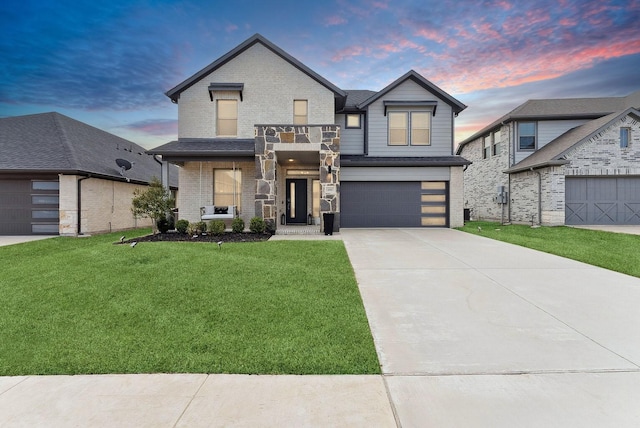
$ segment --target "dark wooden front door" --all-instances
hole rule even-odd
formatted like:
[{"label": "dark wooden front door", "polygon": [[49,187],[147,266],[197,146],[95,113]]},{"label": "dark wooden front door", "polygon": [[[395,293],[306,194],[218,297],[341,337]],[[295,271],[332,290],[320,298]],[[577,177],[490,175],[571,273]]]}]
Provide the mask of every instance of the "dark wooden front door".
[{"label": "dark wooden front door", "polygon": [[307,179],[286,179],[286,220],[287,224],[302,224],[307,222]]}]

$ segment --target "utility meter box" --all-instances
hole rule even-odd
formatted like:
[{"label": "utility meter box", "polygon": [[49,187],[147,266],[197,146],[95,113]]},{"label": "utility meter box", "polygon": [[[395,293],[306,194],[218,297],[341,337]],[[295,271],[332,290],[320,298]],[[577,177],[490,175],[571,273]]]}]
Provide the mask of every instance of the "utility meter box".
[{"label": "utility meter box", "polygon": [[508,202],[508,191],[507,191],[505,186],[499,186],[498,185],[497,190],[496,202],[500,204],[507,204]]}]

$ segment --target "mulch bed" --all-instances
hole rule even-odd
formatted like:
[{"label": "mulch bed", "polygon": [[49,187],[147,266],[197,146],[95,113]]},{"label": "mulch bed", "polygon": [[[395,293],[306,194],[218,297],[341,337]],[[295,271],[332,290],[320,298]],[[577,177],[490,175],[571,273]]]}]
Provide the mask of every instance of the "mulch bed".
[{"label": "mulch bed", "polygon": [[173,233],[161,233],[143,236],[124,240],[122,243],[127,244],[134,242],[200,242],[217,243],[221,241],[226,243],[233,242],[259,242],[268,240],[273,235],[265,233],[261,234],[244,232],[242,233],[226,232],[220,235],[208,234],[193,235],[171,232]]}]

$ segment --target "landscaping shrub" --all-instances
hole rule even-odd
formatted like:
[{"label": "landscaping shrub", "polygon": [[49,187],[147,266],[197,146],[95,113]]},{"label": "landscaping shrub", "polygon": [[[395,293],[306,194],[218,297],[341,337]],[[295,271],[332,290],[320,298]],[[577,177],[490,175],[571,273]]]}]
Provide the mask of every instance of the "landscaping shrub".
[{"label": "landscaping shrub", "polygon": [[249,228],[252,233],[264,233],[266,228],[266,225],[264,219],[256,216],[257,217],[253,217],[250,221],[250,226]]},{"label": "landscaping shrub", "polygon": [[170,226],[169,222],[165,216],[161,216],[156,220],[156,224],[157,228],[160,233],[167,233],[170,227]]},{"label": "landscaping shrub", "polygon": [[215,235],[220,235],[224,233],[226,228],[225,224],[223,220],[213,220],[209,222],[208,229],[209,232]]},{"label": "landscaping shrub", "polygon": [[187,220],[183,219],[177,221],[175,226],[178,233],[187,233],[189,227],[189,223]]},{"label": "landscaping shrub", "polygon": [[233,219],[231,226],[234,233],[242,233],[244,230],[245,224],[242,218],[238,217],[237,217]]},{"label": "landscaping shrub", "polygon": [[194,233],[206,233],[207,231],[207,223],[203,221],[193,223]]},{"label": "landscaping shrub", "polygon": [[265,221],[265,230],[268,234],[273,235],[277,232],[276,231],[275,222],[272,220],[267,220],[269,221]]}]

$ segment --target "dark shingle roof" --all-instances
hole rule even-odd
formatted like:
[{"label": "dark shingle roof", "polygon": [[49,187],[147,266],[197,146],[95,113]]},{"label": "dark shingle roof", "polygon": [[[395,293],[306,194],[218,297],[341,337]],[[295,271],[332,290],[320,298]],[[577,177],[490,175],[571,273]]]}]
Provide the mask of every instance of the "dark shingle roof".
[{"label": "dark shingle roof", "polygon": [[255,150],[255,143],[254,139],[218,139],[196,138],[187,138],[170,142],[164,145],[154,148],[148,153],[161,155],[165,157],[186,156],[254,156]]},{"label": "dark shingle roof", "polygon": [[569,130],[544,146],[504,172],[509,173],[513,173],[547,166],[564,164],[568,162],[564,159],[564,155],[575,146],[588,140],[593,136],[601,131],[615,121],[631,113],[640,119],[640,112],[632,107],[623,111],[619,111],[590,121]]},{"label": "dark shingle roof", "polygon": [[529,100],[461,142],[458,147],[457,153],[461,153],[462,147],[498,127],[504,122],[516,120],[570,119],[577,118],[595,119],[628,108],[640,108],[640,90],[623,97],[581,98]]},{"label": "dark shingle roof", "polygon": [[[132,142],[55,112],[4,118],[0,118],[0,172],[45,172],[91,174],[108,178],[123,179],[115,160],[120,158],[136,164],[125,173],[126,177],[135,182],[148,183],[153,177],[161,177],[161,167],[152,156],[147,155],[144,148]],[[175,166],[169,166],[173,169],[170,173],[171,187],[177,187],[178,172]]]},{"label": "dark shingle roof", "polygon": [[376,91],[366,90],[345,90],[347,96],[344,109],[347,110],[352,110],[357,109],[357,105],[361,103],[375,94],[376,94]]},{"label": "dark shingle roof", "polygon": [[340,155],[340,162],[341,166],[368,166],[372,167],[409,166],[462,166],[471,164],[471,162],[460,156],[415,157],[372,157],[361,155]]}]

